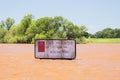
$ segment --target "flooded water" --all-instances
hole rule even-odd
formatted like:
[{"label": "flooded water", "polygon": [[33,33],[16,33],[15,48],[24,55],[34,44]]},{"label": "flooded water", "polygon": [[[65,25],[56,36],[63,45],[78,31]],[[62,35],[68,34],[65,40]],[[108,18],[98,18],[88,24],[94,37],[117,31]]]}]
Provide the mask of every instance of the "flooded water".
[{"label": "flooded water", "polygon": [[81,44],[77,45],[76,50],[77,48],[76,59],[74,60],[63,60],[41,59],[35,59],[34,56],[34,45],[32,44],[0,44],[0,80],[120,80],[120,44]]}]

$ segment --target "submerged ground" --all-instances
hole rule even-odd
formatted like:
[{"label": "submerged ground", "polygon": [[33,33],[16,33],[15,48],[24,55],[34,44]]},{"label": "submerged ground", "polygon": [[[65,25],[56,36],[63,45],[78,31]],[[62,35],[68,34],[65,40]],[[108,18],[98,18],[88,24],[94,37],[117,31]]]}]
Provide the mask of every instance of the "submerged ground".
[{"label": "submerged ground", "polygon": [[34,58],[34,45],[32,44],[0,44],[0,80],[120,80],[120,44],[78,44],[77,47],[77,55],[75,60],[48,60],[42,59],[42,60]]}]

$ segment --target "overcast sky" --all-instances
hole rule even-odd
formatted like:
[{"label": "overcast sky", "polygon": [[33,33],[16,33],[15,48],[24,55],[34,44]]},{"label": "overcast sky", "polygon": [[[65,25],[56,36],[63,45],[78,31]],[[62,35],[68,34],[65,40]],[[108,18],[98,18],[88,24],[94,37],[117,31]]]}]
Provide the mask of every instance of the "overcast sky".
[{"label": "overcast sky", "polygon": [[0,0],[0,21],[6,19],[8,17],[14,18],[16,22],[14,23],[18,24],[23,17],[24,16],[27,14],[33,14],[35,16],[35,20],[36,19],[47,16],[51,17],[58,16],[62,16],[73,22],[74,24],[79,25],[85,25],[88,29],[89,32],[93,33],[107,27],[116,28],[120,28],[120,0]]}]

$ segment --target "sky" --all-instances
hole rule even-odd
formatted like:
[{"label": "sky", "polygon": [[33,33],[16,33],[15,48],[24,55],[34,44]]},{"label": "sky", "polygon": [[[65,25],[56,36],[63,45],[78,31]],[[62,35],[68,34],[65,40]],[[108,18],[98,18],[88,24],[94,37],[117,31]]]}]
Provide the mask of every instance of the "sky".
[{"label": "sky", "polygon": [[81,25],[85,25],[90,33],[94,33],[108,27],[115,28],[120,28],[120,0],[0,0],[0,21],[3,20],[4,20],[8,17],[10,17],[14,19],[15,20],[15,24],[18,24],[23,17],[28,14],[32,14],[34,17],[34,19],[36,19],[47,16],[50,17],[58,16],[62,16],[75,24],[81,26]]}]

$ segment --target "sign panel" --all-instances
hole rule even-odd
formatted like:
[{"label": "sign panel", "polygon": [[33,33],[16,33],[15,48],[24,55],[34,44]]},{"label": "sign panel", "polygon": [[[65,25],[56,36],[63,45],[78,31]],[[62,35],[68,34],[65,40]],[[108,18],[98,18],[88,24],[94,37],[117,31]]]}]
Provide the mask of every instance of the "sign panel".
[{"label": "sign panel", "polygon": [[74,40],[36,40],[35,43],[35,58],[46,59],[75,59],[76,55],[76,41]]}]

